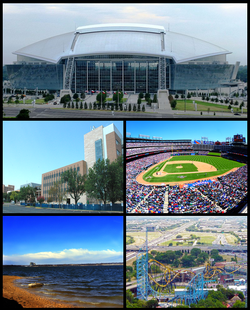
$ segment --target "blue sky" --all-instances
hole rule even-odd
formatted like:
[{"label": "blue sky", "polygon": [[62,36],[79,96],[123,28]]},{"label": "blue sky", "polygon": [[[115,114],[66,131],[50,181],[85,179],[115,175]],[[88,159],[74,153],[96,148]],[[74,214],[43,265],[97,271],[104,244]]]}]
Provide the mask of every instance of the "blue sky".
[{"label": "blue sky", "polygon": [[112,262],[123,262],[123,216],[3,216],[3,264],[29,264],[31,261],[37,263],[89,263]]},{"label": "blue sky", "polygon": [[91,126],[98,127],[102,125],[105,127],[113,123],[123,136],[123,121],[116,122],[112,121],[20,121],[3,121],[3,184],[8,185],[15,185],[16,190],[20,188],[20,185],[32,182],[35,183],[41,183],[41,177],[43,173],[65,166],[84,159],[84,140],[83,136],[90,131]]},{"label": "blue sky", "polygon": [[195,37],[217,45],[231,52],[227,57],[228,61],[233,64],[239,60],[243,66],[247,64],[247,3],[137,3],[30,3],[3,3],[3,64],[9,64],[16,60],[16,56],[11,53],[28,45],[53,36],[73,31],[78,27],[82,26],[105,23],[137,23],[158,25],[162,25],[167,30]]},{"label": "blue sky", "polygon": [[227,137],[232,137],[237,134],[241,134],[245,137],[247,143],[247,121],[203,121],[158,121],[126,121],[126,132],[131,133],[131,137],[137,137],[141,134],[150,136],[151,139],[154,136],[158,137],[162,137],[164,139],[184,139],[199,140],[203,137],[207,137],[209,141],[216,141],[218,140],[222,142],[226,140]]}]

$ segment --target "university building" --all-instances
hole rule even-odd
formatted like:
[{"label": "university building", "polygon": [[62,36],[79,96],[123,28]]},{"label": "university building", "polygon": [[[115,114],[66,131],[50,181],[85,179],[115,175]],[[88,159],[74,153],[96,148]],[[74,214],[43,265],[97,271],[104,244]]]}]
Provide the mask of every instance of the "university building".
[{"label": "university building", "polygon": [[[122,135],[113,123],[106,127],[102,126],[96,128],[93,126],[91,131],[84,135],[84,149],[85,159],[48,172],[42,174],[42,182],[41,193],[44,197],[46,202],[49,197],[49,191],[56,181],[59,181],[62,173],[66,171],[71,169],[76,171],[82,175],[87,174],[89,168],[93,167],[94,163],[99,159],[109,159],[111,163],[116,160],[122,153]],[[78,202],[84,203],[91,202],[91,199],[88,199],[84,193]],[[67,204],[74,203],[74,200],[68,195],[66,199]],[[61,189],[66,190],[66,184],[63,184]]]}]

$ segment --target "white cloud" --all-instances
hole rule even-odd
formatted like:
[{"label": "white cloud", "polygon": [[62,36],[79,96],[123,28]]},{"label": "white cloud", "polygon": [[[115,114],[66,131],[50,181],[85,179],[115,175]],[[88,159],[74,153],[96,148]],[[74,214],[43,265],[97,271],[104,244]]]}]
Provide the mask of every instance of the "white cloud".
[{"label": "white cloud", "polygon": [[18,255],[3,255],[3,260],[4,264],[28,264],[32,261],[38,263],[49,263],[47,264],[54,263],[93,263],[116,262],[123,262],[123,252],[117,252],[114,250],[106,249],[108,250],[94,251],[88,251],[90,250],[79,248],[81,249],[65,249],[61,251],[57,252],[46,252],[30,253]]}]

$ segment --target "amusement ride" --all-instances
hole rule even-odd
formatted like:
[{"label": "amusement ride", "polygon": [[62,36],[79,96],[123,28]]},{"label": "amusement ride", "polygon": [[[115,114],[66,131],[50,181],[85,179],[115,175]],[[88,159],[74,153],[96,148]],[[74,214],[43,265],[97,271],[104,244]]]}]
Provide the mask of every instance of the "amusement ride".
[{"label": "amusement ride", "polygon": [[[242,266],[235,266],[234,270],[230,272],[227,271],[224,266],[213,266],[209,263],[206,263],[202,272],[196,273],[191,270],[174,270],[166,266],[162,263],[154,259],[148,259],[148,231],[146,227],[146,240],[143,247],[139,251],[137,255],[136,265],[137,267],[137,298],[147,300],[150,298],[155,298],[159,301],[169,303],[169,304],[173,303],[189,305],[207,297],[208,293],[207,287],[209,282],[216,282],[214,278],[222,273],[231,274],[239,270]],[[184,282],[185,290],[176,290],[176,282]]]}]

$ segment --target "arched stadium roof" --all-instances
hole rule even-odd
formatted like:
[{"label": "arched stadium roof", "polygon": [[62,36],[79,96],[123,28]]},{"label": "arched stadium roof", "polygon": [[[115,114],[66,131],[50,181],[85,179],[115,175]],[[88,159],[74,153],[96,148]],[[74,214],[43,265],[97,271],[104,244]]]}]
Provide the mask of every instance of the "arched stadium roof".
[{"label": "arched stadium roof", "polygon": [[226,54],[231,53],[222,48],[202,40],[189,36],[167,31],[162,26],[142,24],[123,24],[100,24],[88,26],[78,27],[76,31],[52,37],[35,43],[18,50],[14,54],[53,63],[58,63],[62,58],[95,55],[101,55],[105,54],[114,55],[134,55],[151,56],[173,58],[176,63],[180,63],[201,58]]}]

